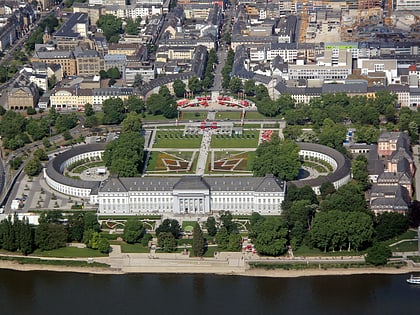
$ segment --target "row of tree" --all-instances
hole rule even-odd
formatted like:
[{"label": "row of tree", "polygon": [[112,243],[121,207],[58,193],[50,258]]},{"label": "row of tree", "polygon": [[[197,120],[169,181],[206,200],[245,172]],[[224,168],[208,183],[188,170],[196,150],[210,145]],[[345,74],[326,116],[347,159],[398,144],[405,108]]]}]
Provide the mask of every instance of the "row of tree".
[{"label": "row of tree", "polygon": [[60,114],[56,112],[54,108],[51,108],[48,115],[44,116],[39,119],[32,119],[34,118],[27,119],[20,113],[13,111],[6,111],[1,119],[0,128],[0,133],[3,139],[3,146],[7,149],[14,150],[34,141],[40,140],[47,137],[51,134],[62,133],[69,130],[77,125],[78,121],[77,115],[75,113],[67,114]]},{"label": "row of tree", "polygon": [[104,253],[108,253],[110,249],[109,241],[100,235],[99,225],[95,213],[85,212],[75,213],[65,219],[61,213],[56,211],[49,211],[41,213],[38,226],[31,226],[26,218],[19,220],[17,215],[11,216],[0,222],[0,247],[8,251],[18,251],[25,255],[32,253],[35,249],[46,250],[51,250],[66,246],[66,242],[79,242],[83,241],[89,248],[97,249]]}]

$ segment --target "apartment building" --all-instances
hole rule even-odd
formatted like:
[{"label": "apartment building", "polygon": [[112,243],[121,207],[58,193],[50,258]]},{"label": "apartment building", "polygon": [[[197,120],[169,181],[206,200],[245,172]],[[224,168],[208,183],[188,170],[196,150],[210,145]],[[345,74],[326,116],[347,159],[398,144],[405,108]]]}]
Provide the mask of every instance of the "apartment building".
[{"label": "apartment building", "polygon": [[104,60],[100,57],[98,52],[94,50],[83,50],[78,46],[74,51],[74,55],[76,60],[77,70],[77,75],[82,76],[87,76],[98,75],[101,70],[104,70]]}]

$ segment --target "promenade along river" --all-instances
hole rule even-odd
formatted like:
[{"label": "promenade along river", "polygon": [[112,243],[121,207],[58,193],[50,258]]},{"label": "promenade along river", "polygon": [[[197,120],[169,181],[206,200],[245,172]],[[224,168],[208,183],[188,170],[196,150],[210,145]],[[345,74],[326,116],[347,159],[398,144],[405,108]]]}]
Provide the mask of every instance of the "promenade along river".
[{"label": "promenade along river", "polygon": [[152,275],[148,274],[114,275],[97,275],[70,273],[42,272],[25,272],[0,270],[0,306],[1,314],[160,314],[321,314],[420,314],[420,287],[409,286],[405,281],[408,275],[369,275],[286,278],[268,278],[204,275]]}]

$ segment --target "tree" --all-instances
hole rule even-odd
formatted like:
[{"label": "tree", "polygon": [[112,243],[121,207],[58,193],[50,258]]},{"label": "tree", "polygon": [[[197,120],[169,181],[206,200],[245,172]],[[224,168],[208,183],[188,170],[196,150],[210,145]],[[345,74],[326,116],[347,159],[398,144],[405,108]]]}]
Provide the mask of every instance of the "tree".
[{"label": "tree", "polygon": [[336,149],[341,147],[346,137],[346,126],[339,124],[334,123],[331,119],[328,118],[324,120],[322,129],[319,135],[319,143]]},{"label": "tree", "polygon": [[392,255],[391,249],[386,245],[382,243],[377,243],[372,246],[372,247],[368,249],[365,258],[366,263],[368,263],[377,266],[386,265],[388,260]]},{"label": "tree", "polygon": [[87,230],[99,231],[100,229],[100,227],[97,216],[96,215],[94,212],[85,212],[83,215],[83,219],[84,229]]},{"label": "tree", "polygon": [[274,218],[269,220],[267,219],[258,224],[254,227],[256,235],[256,238],[254,238],[254,243],[255,247],[259,254],[263,255],[276,256],[283,254],[286,250],[287,238],[287,229],[283,221],[278,218]]},{"label": "tree", "polygon": [[229,234],[225,226],[222,226],[219,230],[216,235],[216,242],[218,246],[221,250],[225,250],[228,248],[229,242]]},{"label": "tree", "polygon": [[140,24],[139,24],[141,20],[137,23],[137,19],[135,22],[135,20],[131,18],[127,18],[126,21],[125,32],[129,35],[137,35],[139,32],[139,28]]},{"label": "tree", "polygon": [[315,217],[312,228],[310,232],[310,237],[311,241],[314,246],[323,250],[326,252],[331,244],[331,240],[334,233],[334,229],[336,226],[337,222],[336,218],[342,215],[337,211],[331,211],[329,212],[319,212]]},{"label": "tree", "polygon": [[355,211],[366,211],[366,204],[365,200],[364,193],[356,183],[350,183],[340,187],[335,193],[326,196],[325,201],[321,205],[321,210],[325,211],[338,210],[346,212]]},{"label": "tree", "polygon": [[115,80],[120,78],[121,76],[119,69],[116,67],[112,67],[107,70],[107,74],[108,78],[113,79]]},{"label": "tree", "polygon": [[139,243],[140,243],[145,233],[145,229],[142,222],[135,218],[131,218],[133,219],[128,219],[125,224],[123,235],[123,240],[130,244]]},{"label": "tree", "polygon": [[88,103],[86,104],[85,104],[84,108],[85,112],[85,116],[88,117],[95,115],[95,112],[93,108],[92,104]]},{"label": "tree", "polygon": [[84,217],[82,213],[73,213],[72,215],[68,217],[67,227],[68,231],[68,235],[69,241],[72,241],[81,242],[83,238],[84,228]]},{"label": "tree", "polygon": [[63,132],[63,136],[64,140],[68,141],[69,140],[73,139],[73,137],[69,131],[67,130]]},{"label": "tree", "polygon": [[34,157],[38,158],[41,161],[46,161],[48,160],[48,156],[46,152],[42,148],[38,148],[34,153]]},{"label": "tree", "polygon": [[172,100],[172,96],[169,89],[166,85],[162,85],[159,89],[158,94],[165,98],[166,102],[170,102]]},{"label": "tree", "polygon": [[248,96],[254,96],[256,92],[256,88],[255,81],[253,80],[248,80],[246,81],[245,82],[243,88],[244,89],[244,93]]},{"label": "tree", "polygon": [[103,160],[112,174],[117,174],[123,177],[133,177],[138,176],[142,173],[144,164],[144,138],[137,132],[126,132],[121,134],[119,138],[107,144],[103,156]]},{"label": "tree", "polygon": [[161,232],[158,236],[158,246],[164,250],[162,251],[168,252],[172,252],[176,250],[177,244],[176,240],[172,233],[170,232]]},{"label": "tree", "polygon": [[123,133],[128,132],[132,132],[141,133],[142,129],[142,120],[141,115],[136,113],[137,112],[130,112],[122,122],[122,131]]},{"label": "tree", "polygon": [[178,79],[176,79],[173,83],[173,88],[174,92],[177,97],[184,97],[186,90],[186,86],[184,82]]},{"label": "tree", "polygon": [[181,226],[180,226],[178,221],[174,219],[165,219],[161,224],[156,230],[156,235],[158,236],[161,234],[159,233],[164,233],[168,232],[172,234],[175,237],[173,238],[178,238],[180,234],[181,230]]},{"label": "tree", "polygon": [[74,113],[70,113],[72,114],[58,115],[55,121],[55,126],[58,132],[61,133],[75,127],[77,125],[78,121],[77,115]]},{"label": "tree", "polygon": [[258,147],[256,151],[256,157],[252,166],[254,176],[264,176],[268,174],[272,174],[277,177],[287,181],[295,179],[298,175],[301,164],[299,158],[299,148],[296,143],[289,140],[281,141],[278,136],[273,135],[270,141],[263,142]]},{"label": "tree", "polygon": [[35,243],[39,249],[44,250],[50,250],[66,246],[67,236],[67,232],[65,226],[60,224],[52,223],[41,223],[37,228],[35,232]]},{"label": "tree", "polygon": [[178,110],[177,106],[175,102],[171,102],[171,103],[165,105],[162,111],[164,117],[169,119],[174,118],[178,116]]},{"label": "tree", "polygon": [[97,22],[98,27],[102,29],[103,33],[106,38],[108,42],[117,42],[119,34],[122,33],[122,20],[111,14],[108,14],[100,16]]},{"label": "tree", "polygon": [[134,95],[131,95],[124,101],[124,105],[128,113],[132,112],[141,113],[145,110],[145,105],[143,100],[138,97]]},{"label": "tree", "polygon": [[294,248],[300,246],[307,232],[310,230],[317,206],[316,204],[311,204],[309,200],[304,199],[294,201],[291,207],[285,211],[284,211],[283,215],[288,225],[290,233],[289,237]]},{"label": "tree", "polygon": [[19,169],[19,168],[23,162],[22,158],[20,157],[16,157],[16,158],[9,160],[9,164],[12,169],[15,170]]},{"label": "tree", "polygon": [[10,215],[7,219],[3,220],[0,224],[0,233],[1,247],[6,250],[9,251],[16,251],[18,247],[15,230],[13,226],[13,224],[11,216]]},{"label": "tree", "polygon": [[191,77],[188,82],[188,86],[189,90],[196,94],[202,91],[202,84],[199,78],[195,77]]},{"label": "tree", "polygon": [[229,235],[230,234],[237,232],[237,225],[234,221],[233,223],[233,218],[232,214],[228,211],[226,211],[222,213],[220,217],[221,225],[221,226],[226,228]]},{"label": "tree", "polygon": [[87,116],[84,123],[84,127],[89,128],[91,128],[97,125],[98,125],[98,121],[96,116],[94,115],[92,116]]},{"label": "tree", "polygon": [[14,224],[18,225],[18,239],[19,241],[18,248],[21,252],[25,256],[33,252],[34,248],[34,234],[33,230],[31,226],[26,218],[22,218],[24,219],[21,221],[16,220],[15,219]]},{"label": "tree", "polygon": [[256,104],[258,111],[262,114],[267,117],[275,117],[279,112],[279,108],[278,104],[274,101],[272,101],[268,96],[261,99],[262,100],[256,102]]},{"label": "tree", "polygon": [[35,108],[31,107],[27,107],[26,111],[27,113],[27,115],[35,115],[36,113],[36,112]]},{"label": "tree", "polygon": [[163,108],[166,103],[166,100],[162,95],[158,94],[152,94],[146,101],[146,108],[149,114],[156,115],[158,115],[162,113],[163,112]]},{"label": "tree", "polygon": [[352,171],[353,179],[357,181],[361,190],[366,190],[369,186],[368,172],[367,167],[368,163],[366,157],[360,154],[357,158],[352,161]]},{"label": "tree", "polygon": [[0,126],[0,133],[4,138],[11,139],[25,131],[26,120],[25,119],[22,115],[16,112],[12,111],[8,111],[3,115],[2,120]]},{"label": "tree", "polygon": [[25,168],[25,173],[29,176],[36,176],[41,172],[42,168],[41,162],[38,158],[34,157],[35,158],[30,159],[26,165]]},{"label": "tree", "polygon": [[97,247],[100,253],[108,254],[110,252],[110,248],[111,249],[109,240],[103,237],[102,237],[98,240],[98,244]]},{"label": "tree", "polygon": [[330,182],[328,181],[321,184],[320,189],[321,196],[323,199],[327,196],[336,192],[334,185]]},{"label": "tree", "polygon": [[205,249],[205,241],[202,230],[201,230],[200,226],[197,222],[194,227],[192,237],[193,235],[192,251],[193,255],[198,257],[202,257],[204,255]]},{"label": "tree", "polygon": [[207,232],[209,236],[214,237],[217,233],[216,221],[214,217],[210,216],[207,219],[206,224]]},{"label": "tree", "polygon": [[241,79],[236,77],[232,77],[229,84],[229,89],[230,89],[232,93],[238,93],[238,92],[243,90],[243,84]]},{"label": "tree", "polygon": [[255,96],[257,100],[261,100],[267,98],[269,99],[269,95],[267,87],[262,84],[256,85]]},{"label": "tree", "polygon": [[386,212],[377,216],[375,219],[375,225],[376,237],[378,241],[382,241],[390,239],[403,233],[408,229],[409,225],[408,218],[402,214],[390,212]]},{"label": "tree", "polygon": [[374,233],[373,222],[372,218],[369,214],[362,212],[350,212],[347,216],[345,222],[348,238],[348,248],[349,252],[353,247],[357,252],[360,249],[364,248],[372,241]]},{"label": "tree", "polygon": [[125,110],[123,102],[120,98],[110,98],[112,99],[108,99],[103,102],[102,109],[104,114],[103,121],[104,124],[118,124],[122,122],[125,116]]}]

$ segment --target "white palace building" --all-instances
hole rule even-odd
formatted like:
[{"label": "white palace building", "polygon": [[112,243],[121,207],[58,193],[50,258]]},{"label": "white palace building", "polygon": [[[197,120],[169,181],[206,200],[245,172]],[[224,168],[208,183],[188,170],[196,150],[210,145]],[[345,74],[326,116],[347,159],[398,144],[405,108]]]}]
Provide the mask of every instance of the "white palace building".
[{"label": "white palace building", "polygon": [[111,177],[102,183],[98,191],[99,213],[113,214],[117,213],[122,214],[156,213],[163,214],[167,213],[180,214],[207,214],[216,211],[227,210],[234,214],[250,214],[254,212],[267,215],[277,215],[281,213],[281,204],[285,197],[286,183],[273,176],[268,175],[264,177],[214,177],[188,176],[169,178],[146,177],[140,178],[125,178]]},{"label": "white palace building", "polygon": [[[77,146],[60,154],[49,162],[44,170],[44,174],[47,184],[55,190],[68,195],[87,199],[91,205],[98,205],[98,212],[104,214],[123,214],[127,215],[150,214],[206,214],[227,210],[234,214],[241,215],[248,215],[255,212],[265,215],[281,215],[281,205],[286,195],[286,182],[271,175],[263,177],[241,176],[207,177],[197,176],[163,177],[144,177],[124,178],[112,176],[103,181],[84,181],[67,177],[63,175],[66,166],[79,160],[88,158],[93,159],[100,158],[104,151],[105,143]],[[319,188],[324,181],[329,181],[337,188],[349,182],[351,178],[350,162],[341,154],[335,150],[318,144],[298,143],[300,147],[300,154],[302,158],[314,157],[326,161],[333,167],[334,171],[327,176],[291,182],[299,187],[310,185],[314,191],[319,194]]]}]

